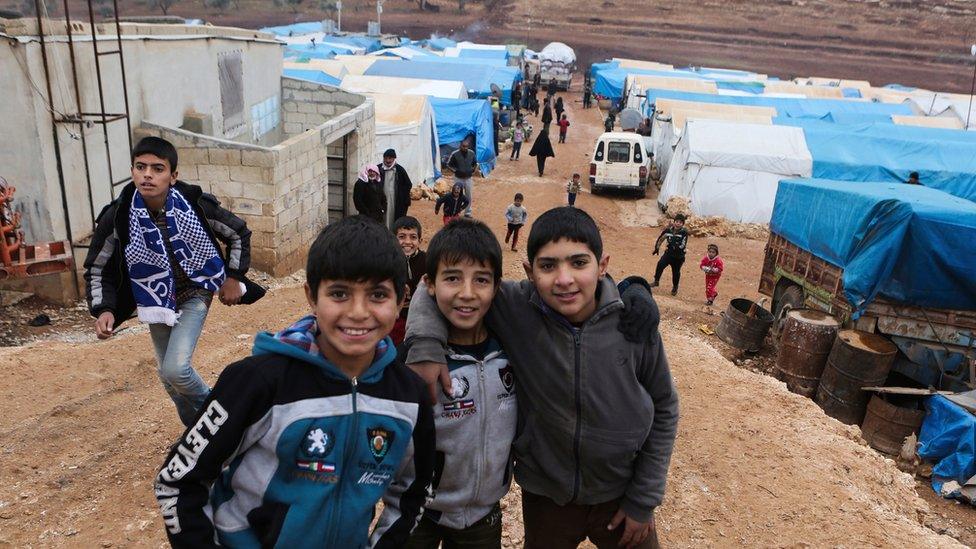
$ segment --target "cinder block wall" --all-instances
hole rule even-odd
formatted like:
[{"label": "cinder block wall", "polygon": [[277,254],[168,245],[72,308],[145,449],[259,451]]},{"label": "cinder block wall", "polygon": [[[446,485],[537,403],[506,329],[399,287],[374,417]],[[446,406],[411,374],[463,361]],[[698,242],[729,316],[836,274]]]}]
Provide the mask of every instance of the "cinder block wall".
[{"label": "cinder block wall", "polygon": [[[304,122],[289,122],[298,125],[296,133],[285,131],[286,140],[272,147],[244,144],[146,123],[134,132],[137,140],[145,135],[157,135],[173,142],[180,156],[178,171],[180,179],[197,184],[217,197],[223,205],[246,221],[252,232],[252,266],[280,277],[304,267],[307,249],[328,219],[328,145],[348,134],[351,138],[347,161],[353,167],[370,160],[375,132],[373,102],[364,97],[315,84],[285,78],[283,82],[283,105],[315,104],[317,113],[301,113],[285,110],[285,114],[302,114]],[[347,192],[351,193],[356,169],[349,171],[353,181],[347,181]],[[334,114],[327,118],[318,111],[332,107]]]}]

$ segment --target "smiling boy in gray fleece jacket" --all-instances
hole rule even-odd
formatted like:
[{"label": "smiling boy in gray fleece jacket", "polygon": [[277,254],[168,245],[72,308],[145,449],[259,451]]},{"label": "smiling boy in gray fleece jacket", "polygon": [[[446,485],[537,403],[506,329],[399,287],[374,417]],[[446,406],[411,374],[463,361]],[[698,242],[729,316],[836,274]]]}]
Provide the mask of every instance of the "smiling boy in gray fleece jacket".
[{"label": "smiling boy in gray fleece jacket", "polygon": [[[602,239],[592,218],[580,209],[565,207],[551,210],[538,218],[529,234],[527,271],[532,281],[502,282],[485,322],[509,354],[518,381],[515,385],[519,405],[520,429],[514,444],[515,480],[522,486],[526,548],[571,548],[588,538],[600,547],[656,547],[653,512],[661,503],[678,421],[678,399],[660,337],[656,330],[640,343],[626,341],[617,326],[623,306],[618,289],[606,275],[608,257],[602,254]],[[423,292],[415,293],[406,338],[412,344],[407,364],[443,362],[448,331],[432,300]]]}]

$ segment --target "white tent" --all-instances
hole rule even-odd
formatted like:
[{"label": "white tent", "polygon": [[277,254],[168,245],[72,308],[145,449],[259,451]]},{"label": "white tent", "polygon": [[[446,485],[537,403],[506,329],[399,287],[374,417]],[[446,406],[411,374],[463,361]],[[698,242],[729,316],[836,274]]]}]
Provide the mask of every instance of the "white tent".
[{"label": "white tent", "polygon": [[684,129],[686,120],[693,118],[701,119],[724,120],[769,125],[777,114],[776,109],[771,107],[749,106],[688,101],[683,100],[659,99],[655,105],[656,111],[652,121],[651,152],[663,178],[667,174],[675,148]]},{"label": "white tent", "polygon": [[355,93],[376,93],[406,95],[420,95],[451,99],[467,99],[468,95],[462,81],[452,81],[430,80],[383,76],[347,74],[342,79],[340,86],[343,90]]},{"label": "white tent", "polygon": [[[377,163],[381,162],[383,151],[393,148],[397,154],[397,162],[405,168],[415,186],[425,182],[431,185],[439,172],[439,145],[434,114],[427,96],[417,95],[367,94],[374,99],[375,107],[375,158]],[[389,203],[393,204],[393,189],[387,189]],[[389,216],[393,213],[390,207]]]},{"label": "white tent", "polygon": [[812,173],[812,159],[801,128],[710,120],[689,119],[677,145],[672,162],[659,194],[659,203],[664,206],[672,195],[689,197],[692,213],[702,216],[722,216],[737,222],[769,223],[779,180],[794,177],[809,177]]}]

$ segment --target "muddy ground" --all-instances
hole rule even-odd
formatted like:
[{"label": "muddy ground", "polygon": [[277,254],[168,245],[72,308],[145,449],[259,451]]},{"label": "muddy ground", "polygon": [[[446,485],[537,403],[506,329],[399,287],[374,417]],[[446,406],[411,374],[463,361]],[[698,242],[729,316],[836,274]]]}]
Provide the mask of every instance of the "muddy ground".
[{"label": "muddy ground", "polygon": [[[771,351],[748,357],[698,330],[701,324],[714,327],[731,297],[755,297],[764,242],[737,238],[693,238],[679,295],[658,295],[663,315],[661,329],[681,399],[681,420],[665,502],[656,514],[661,541],[671,547],[864,547],[947,547],[976,544],[976,510],[933,497],[927,483],[917,481],[863,443],[858,430],[826,417],[813,402],[788,392],[783,384],[762,373],[770,363]],[[141,326],[129,327],[109,341],[97,342],[69,315],[60,328],[38,340],[0,351],[0,547],[154,547],[166,544],[152,492],[152,476],[181,429],[172,404],[158,383],[149,336]],[[525,193],[530,219],[565,200],[563,185],[573,171],[585,172],[592,142],[600,130],[598,111],[583,111],[571,102],[568,113],[573,123],[567,144],[558,145],[544,177],[537,177],[533,158],[509,161],[505,150],[492,177],[475,181],[474,214],[489,223],[501,238],[504,234],[504,210],[516,192]],[[194,361],[205,379],[212,383],[225,365],[247,354],[256,331],[278,329],[307,310],[297,276],[283,281],[256,305],[231,309],[215,303]],[[652,274],[651,240],[658,234],[655,200],[583,194],[578,201],[601,225],[613,275]],[[718,242],[727,265],[716,307],[704,306],[703,276],[693,268],[708,242]],[[506,546],[521,547],[519,495],[515,488],[505,502]],[[431,234],[439,225],[431,202],[414,202],[411,211]],[[505,252],[505,276],[520,278],[523,253]]]}]

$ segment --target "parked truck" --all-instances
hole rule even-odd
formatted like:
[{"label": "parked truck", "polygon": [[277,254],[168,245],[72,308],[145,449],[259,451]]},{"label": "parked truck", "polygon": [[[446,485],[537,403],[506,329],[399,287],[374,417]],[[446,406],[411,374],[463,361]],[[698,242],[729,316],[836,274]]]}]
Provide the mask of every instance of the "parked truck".
[{"label": "parked truck", "polygon": [[572,76],[576,69],[576,58],[574,50],[570,47],[560,42],[554,42],[547,45],[538,55],[540,76],[543,84],[548,85],[555,81],[557,90],[568,90],[571,84]]},{"label": "parked truck", "polygon": [[791,308],[815,308],[830,314],[847,327],[884,335],[900,349],[892,371],[922,386],[953,391],[971,389],[976,378],[976,261],[966,249],[976,237],[976,204],[932,189],[907,185],[789,180],[780,182],[758,291],[771,298],[776,331]]}]

